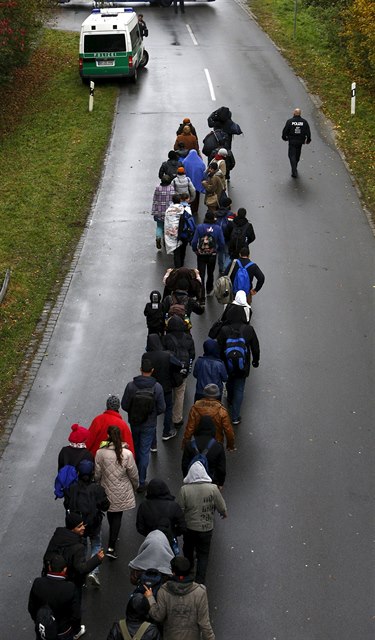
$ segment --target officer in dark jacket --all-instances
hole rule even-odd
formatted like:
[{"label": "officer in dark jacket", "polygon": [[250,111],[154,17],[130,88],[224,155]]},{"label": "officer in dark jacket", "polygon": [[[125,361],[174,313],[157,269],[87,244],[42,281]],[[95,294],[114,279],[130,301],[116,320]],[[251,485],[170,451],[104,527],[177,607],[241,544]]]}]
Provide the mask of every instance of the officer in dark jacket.
[{"label": "officer in dark jacket", "polygon": [[187,444],[184,449],[181,466],[182,468],[183,478],[187,475],[191,461],[197,454],[197,450],[202,453],[208,446],[212,439],[215,439],[215,443],[211,443],[206,454],[208,466],[208,472],[212,479],[212,482],[220,487],[224,485],[226,474],[226,459],[223,444],[216,441],[215,437],[216,431],[216,427],[211,417],[206,415],[201,417],[200,421],[194,435],[196,445],[196,449],[190,440]]},{"label": "officer in dark jacket", "polygon": [[138,509],[136,521],[136,526],[137,530],[141,535],[146,536],[152,531],[159,529],[166,535],[171,543],[174,538],[182,534],[186,529],[186,525],[184,515],[182,510],[171,493],[166,483],[162,480],[154,478],[150,482],[147,489],[146,500],[141,503]]},{"label": "officer in dark jacket", "polygon": [[[149,622],[149,612],[150,606],[144,595],[140,593],[137,593],[131,597],[127,605],[126,612],[126,621],[122,621],[125,625],[131,637],[134,637],[141,625],[145,624],[146,628],[141,640],[161,640],[161,636],[156,624]],[[115,621],[107,637],[107,640],[124,640],[124,636],[121,631],[120,623]]]},{"label": "officer in dark jacket", "polygon": [[290,161],[292,173],[291,174],[293,178],[297,178],[298,175],[297,170],[297,166],[300,159],[302,144],[310,144],[311,140],[311,135],[309,123],[305,119],[301,117],[301,108],[296,108],[293,113],[293,117],[287,120],[287,121],[282,132],[282,138],[284,141],[288,141],[288,156]]}]

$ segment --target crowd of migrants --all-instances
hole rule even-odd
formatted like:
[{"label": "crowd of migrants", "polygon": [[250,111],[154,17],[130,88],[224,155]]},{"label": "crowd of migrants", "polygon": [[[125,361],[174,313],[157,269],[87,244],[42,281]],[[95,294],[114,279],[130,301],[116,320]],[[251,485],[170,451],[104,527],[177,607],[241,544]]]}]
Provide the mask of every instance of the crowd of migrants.
[{"label": "crowd of migrants", "polygon": [[[72,424],[68,445],[59,452],[55,494],[65,506],[65,525],[55,530],[44,555],[42,576],[34,579],[29,598],[29,612],[34,621],[37,640],[75,640],[85,634],[81,608],[83,586],[100,587],[99,568],[104,559],[115,563],[123,511],[136,508],[136,493],[142,498],[136,514],[136,530],[145,538],[135,558],[129,562],[130,580],[134,590],[126,606],[125,618],[112,624],[106,640],[134,639],[155,640],[215,640],[210,620],[205,583],[216,510],[222,518],[227,518],[227,507],[222,494],[226,476],[226,451],[235,451],[234,426],[241,422],[240,412],[250,367],[258,368],[260,355],[258,339],[251,322],[251,301],[263,285],[265,277],[259,267],[249,258],[249,244],[255,240],[254,230],[243,207],[234,212],[228,193],[228,182],[235,163],[231,148],[232,136],[241,133],[228,108],[222,107],[208,117],[210,131],[203,141],[202,153],[209,159],[207,168],[200,154],[196,130],[187,117],[179,127],[175,144],[159,171],[160,184],[155,190],[151,211],[156,223],[156,249],[173,255],[174,267],[167,270],[163,280],[163,292],[152,291],[144,310],[148,332],[146,352],[142,356],[140,374],[127,384],[122,397],[109,396],[103,413],[95,417],[88,429]],[[182,432],[182,486],[176,500],[162,478],[146,479],[150,457],[157,454],[157,417],[164,414],[161,440],[165,443]],[[203,343],[203,354],[197,358],[191,330],[191,314],[203,315],[207,296],[214,295],[224,310]],[[190,374],[197,380],[194,401],[184,422],[184,399],[187,381]],[[197,257],[197,269],[183,266],[188,244]],[[109,532],[105,553],[102,547],[102,522],[106,512]],[[201,193],[207,211],[201,224],[197,221]],[[127,422],[121,417],[120,408],[127,414]],[[213,281],[217,261],[219,277]]]}]

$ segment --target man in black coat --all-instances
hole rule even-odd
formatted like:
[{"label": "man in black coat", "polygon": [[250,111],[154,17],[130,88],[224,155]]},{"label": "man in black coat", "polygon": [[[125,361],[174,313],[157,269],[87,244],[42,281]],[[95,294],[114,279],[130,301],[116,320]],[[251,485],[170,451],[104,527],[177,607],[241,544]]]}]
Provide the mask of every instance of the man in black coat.
[{"label": "man in black coat", "polygon": [[245,208],[242,207],[238,209],[237,215],[233,220],[229,220],[224,229],[224,236],[228,246],[229,255],[232,260],[239,257],[240,250],[246,246],[248,247],[256,238],[252,223],[247,218],[247,212]]},{"label": "man in black coat", "polygon": [[141,535],[146,536],[152,531],[159,529],[166,535],[172,544],[173,539],[186,531],[186,524],[183,512],[181,508],[171,494],[168,486],[164,481],[155,478],[150,481],[147,488],[146,500],[141,503],[137,511],[136,526],[137,530]]},{"label": "man in black coat", "polygon": [[302,144],[310,144],[311,140],[311,135],[309,123],[305,119],[301,117],[301,108],[296,108],[293,113],[293,117],[287,120],[287,121],[282,132],[282,138],[284,141],[288,141],[288,156],[290,161],[292,173],[291,174],[293,178],[297,178],[298,174],[297,170],[297,166],[300,159]]},{"label": "man in black coat", "polygon": [[[44,605],[49,605],[55,618],[58,635],[65,640],[72,640],[74,636],[81,631],[81,626],[80,622],[81,618],[80,603],[77,590],[74,584],[67,580],[67,568],[65,558],[59,554],[55,554],[50,557],[46,576],[35,578],[30,592],[28,606],[28,610],[32,619],[36,621],[38,610]],[[36,638],[40,640],[41,636],[36,627]]]}]

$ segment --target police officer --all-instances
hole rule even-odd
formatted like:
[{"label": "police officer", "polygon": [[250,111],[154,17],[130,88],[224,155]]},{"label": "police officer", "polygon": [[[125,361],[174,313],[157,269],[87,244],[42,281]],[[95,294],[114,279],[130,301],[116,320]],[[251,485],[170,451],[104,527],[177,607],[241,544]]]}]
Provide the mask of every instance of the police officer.
[{"label": "police officer", "polygon": [[287,120],[287,121],[282,132],[282,138],[284,141],[288,141],[288,156],[290,161],[292,173],[291,174],[293,178],[297,178],[298,175],[297,170],[297,166],[300,159],[302,144],[309,144],[311,140],[310,126],[306,119],[301,117],[301,108],[294,108],[293,117]]}]

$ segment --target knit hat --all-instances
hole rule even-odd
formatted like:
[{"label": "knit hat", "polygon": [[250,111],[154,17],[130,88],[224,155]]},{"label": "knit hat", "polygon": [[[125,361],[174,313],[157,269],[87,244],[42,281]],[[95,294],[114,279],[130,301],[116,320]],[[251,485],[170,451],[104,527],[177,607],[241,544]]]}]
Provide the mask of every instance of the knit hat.
[{"label": "knit hat", "polygon": [[84,459],[79,462],[77,469],[80,476],[91,476],[93,473],[94,468],[94,464],[91,460],[87,459]]},{"label": "knit hat", "polygon": [[223,148],[221,148],[218,150],[218,154],[225,157],[229,154],[228,153],[227,149]]},{"label": "knit hat", "polygon": [[185,174],[185,170],[184,167],[178,167],[177,172],[177,173],[181,174]]},{"label": "knit hat", "polygon": [[183,123],[185,124],[189,124],[191,121],[189,120],[191,119],[187,117],[183,119]]},{"label": "knit hat", "polygon": [[84,443],[87,439],[88,435],[88,430],[84,427],[76,423],[71,426],[71,431],[72,431],[68,438],[69,442],[73,443],[74,444]]},{"label": "knit hat", "polygon": [[205,386],[203,392],[204,396],[210,398],[217,398],[221,396],[220,392],[219,387],[215,384],[212,383]]},{"label": "knit hat", "polygon": [[66,528],[70,530],[72,530],[82,523],[83,522],[83,518],[81,513],[73,512],[68,511],[66,514],[65,523]]},{"label": "knit hat", "polygon": [[120,405],[120,401],[118,397],[114,395],[110,395],[106,402],[106,406],[108,410],[110,410],[119,411]]}]

